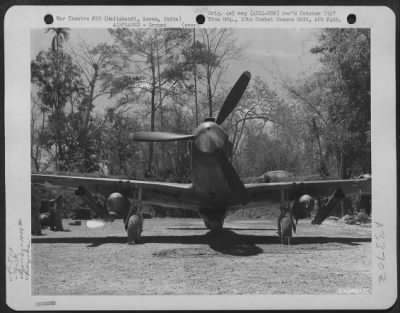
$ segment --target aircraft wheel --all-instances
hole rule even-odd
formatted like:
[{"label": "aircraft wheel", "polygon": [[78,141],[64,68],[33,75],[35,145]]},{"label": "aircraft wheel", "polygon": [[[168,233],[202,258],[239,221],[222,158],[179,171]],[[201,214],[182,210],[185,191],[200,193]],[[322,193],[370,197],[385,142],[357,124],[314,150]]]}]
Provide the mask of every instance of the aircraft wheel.
[{"label": "aircraft wheel", "polygon": [[127,226],[127,230],[128,244],[134,244],[139,243],[140,239],[141,239],[141,235],[143,224],[142,218],[140,216],[136,215],[132,215],[129,219]]},{"label": "aircraft wheel", "polygon": [[281,230],[280,236],[281,238],[281,243],[284,244],[290,244],[290,238],[292,237],[293,233],[293,225],[290,216],[287,215],[280,220]]}]

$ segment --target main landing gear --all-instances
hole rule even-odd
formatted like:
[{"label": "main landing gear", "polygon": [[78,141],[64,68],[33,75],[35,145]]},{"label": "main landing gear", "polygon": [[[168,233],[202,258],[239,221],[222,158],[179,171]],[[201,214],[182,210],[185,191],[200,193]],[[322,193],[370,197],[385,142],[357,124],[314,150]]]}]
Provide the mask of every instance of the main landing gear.
[{"label": "main landing gear", "polygon": [[[314,204],[314,199],[308,195],[304,195],[296,199],[291,207],[289,197],[289,190],[281,190],[281,206],[280,208],[281,212],[278,218],[278,232],[282,244],[290,244],[290,240],[296,231],[296,226],[298,218],[303,218],[310,217]],[[321,224],[323,220],[327,217],[335,206],[338,205],[341,200],[344,199],[345,195],[339,187],[328,197],[326,203],[320,206],[318,211],[311,224]]]},{"label": "main landing gear", "polygon": [[134,202],[131,206],[129,212],[125,221],[125,228],[127,232],[127,243],[133,245],[131,244],[136,244],[140,242],[142,237],[143,225],[142,199],[142,190],[140,187],[137,191],[137,206]]},{"label": "main landing gear", "polygon": [[278,232],[281,242],[281,244],[285,244],[290,245],[290,241],[293,235],[296,231],[296,226],[293,214],[293,208],[290,204],[289,195],[289,190],[280,190],[281,199],[281,203],[280,208],[281,212],[278,218]]}]

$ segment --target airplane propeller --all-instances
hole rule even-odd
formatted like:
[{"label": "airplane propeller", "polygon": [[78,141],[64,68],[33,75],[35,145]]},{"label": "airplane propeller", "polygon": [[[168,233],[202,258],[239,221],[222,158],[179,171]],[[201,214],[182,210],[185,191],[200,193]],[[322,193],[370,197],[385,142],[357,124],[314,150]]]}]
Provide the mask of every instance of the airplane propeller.
[{"label": "airplane propeller", "polygon": [[[208,134],[206,134],[203,141],[200,136],[204,136],[204,132],[200,131],[196,134],[192,135],[171,133],[167,132],[156,132],[139,132],[131,134],[130,138],[135,141],[154,142],[161,142],[187,140],[194,140],[199,139],[197,144],[205,144],[208,148],[213,147],[217,147],[216,149],[212,148],[210,152],[214,154],[219,165],[227,181],[230,188],[243,205],[249,201],[247,192],[236,171],[219,145],[218,140],[222,138],[217,132],[212,131]],[[218,115],[214,125],[220,129],[217,125],[221,125],[225,120],[234,110],[246,89],[251,77],[250,72],[245,71],[236,82],[224,102]],[[208,121],[214,121],[213,117],[205,120]],[[214,126],[204,126],[208,130]],[[223,133],[222,128],[220,132]]]},{"label": "airplane propeller", "polygon": [[[218,125],[222,124],[229,114],[231,114],[237,105],[246,89],[251,77],[251,72],[245,71],[240,77],[235,84],[226,98],[217,117],[216,122]],[[188,140],[192,140],[196,137],[193,135],[185,134],[181,134],[166,132],[146,131],[144,132],[137,132],[130,135],[130,139],[137,141],[150,142],[162,142],[171,141]]]}]

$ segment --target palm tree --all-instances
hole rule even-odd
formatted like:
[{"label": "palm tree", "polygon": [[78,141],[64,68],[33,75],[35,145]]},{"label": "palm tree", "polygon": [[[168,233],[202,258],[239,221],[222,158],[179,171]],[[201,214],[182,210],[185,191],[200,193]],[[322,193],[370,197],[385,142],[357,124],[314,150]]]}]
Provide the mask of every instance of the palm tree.
[{"label": "palm tree", "polygon": [[54,36],[52,40],[51,47],[52,51],[57,53],[58,54],[60,48],[62,48],[64,42],[66,42],[69,38],[70,34],[69,33],[70,29],[68,28],[48,28],[45,33],[52,32],[54,33]]}]

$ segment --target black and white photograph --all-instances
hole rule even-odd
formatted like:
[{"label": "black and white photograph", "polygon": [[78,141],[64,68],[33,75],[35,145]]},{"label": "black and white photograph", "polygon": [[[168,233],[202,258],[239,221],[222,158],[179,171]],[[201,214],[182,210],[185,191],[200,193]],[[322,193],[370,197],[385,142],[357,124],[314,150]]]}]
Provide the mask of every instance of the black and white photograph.
[{"label": "black and white photograph", "polygon": [[[213,27],[206,22],[259,20],[281,17],[281,22],[287,19],[284,10],[239,10],[222,13],[208,9],[204,26],[198,14],[196,24],[172,28],[168,22],[177,22],[180,17],[135,16],[91,13],[90,17],[109,22],[107,27],[63,27],[60,16],[45,17],[43,26],[29,28],[29,62],[23,62],[28,76],[24,121],[29,125],[29,137],[24,151],[29,151],[29,182],[27,216],[17,224],[21,252],[8,248],[7,269],[9,284],[18,279],[27,281],[37,309],[55,305],[61,296],[374,296],[375,284],[385,283],[388,278],[379,248],[385,249],[384,224],[373,217],[385,208],[375,206],[374,173],[382,173],[371,163],[376,127],[372,127],[373,109],[373,28],[364,26],[302,27],[298,24],[286,27]],[[329,11],[292,11],[287,15],[313,23]]]}]

